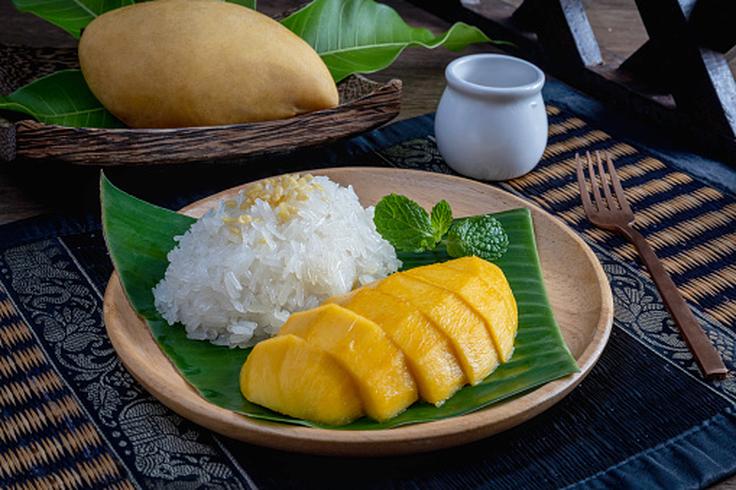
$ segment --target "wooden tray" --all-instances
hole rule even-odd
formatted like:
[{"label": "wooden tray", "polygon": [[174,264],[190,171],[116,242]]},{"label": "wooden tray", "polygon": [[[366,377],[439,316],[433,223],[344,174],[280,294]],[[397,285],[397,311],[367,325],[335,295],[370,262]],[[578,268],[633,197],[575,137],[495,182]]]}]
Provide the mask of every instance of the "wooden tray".
[{"label": "wooden tray", "polygon": [[383,85],[359,75],[354,75],[339,83],[340,105],[336,108],[308,113],[286,119],[245,124],[165,129],[134,129],[76,128],[45,124],[25,118],[12,124],[0,118],[0,160],[27,159],[54,159],[73,164],[101,166],[170,164],[240,159],[290,151],[299,148],[323,144],[373,129],[393,119],[399,113],[402,82],[395,79]]},{"label": "wooden tray", "polygon": [[[284,450],[319,454],[372,456],[420,452],[453,446],[480,439],[515,426],[542,412],[567,395],[589,372],[599,357],[609,337],[613,315],[613,300],[608,282],[600,264],[590,248],[569,228],[540,208],[506,192],[471,180],[434,173],[407,170],[368,168],[341,168],[311,172],[318,175],[325,175],[344,185],[352,185],[364,205],[372,204],[389,192],[403,193],[428,208],[440,197],[446,198],[458,216],[495,212],[524,206],[531,210],[548,295],[565,340],[582,371],[547,384],[527,394],[467,415],[386,430],[359,431],[318,429],[254,420],[208,403],[181,377],[156,344],[147,326],[130,307],[116,274],[111,277],[104,297],[104,316],[108,335],[123,363],[135,378],[161,402],[182,416],[221,434],[251,443]],[[181,211],[196,218],[202,215],[219,200],[237,193],[244,185],[193,203]]]}]

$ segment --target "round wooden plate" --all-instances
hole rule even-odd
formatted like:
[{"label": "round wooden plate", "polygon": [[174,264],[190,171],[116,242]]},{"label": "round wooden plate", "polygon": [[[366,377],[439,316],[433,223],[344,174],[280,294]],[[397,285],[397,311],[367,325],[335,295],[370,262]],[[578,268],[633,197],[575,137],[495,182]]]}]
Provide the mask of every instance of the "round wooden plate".
[{"label": "round wooden plate", "polygon": [[[456,216],[471,215],[524,207],[531,210],[548,295],[565,340],[580,367],[580,372],[549,383],[527,394],[467,415],[386,430],[360,431],[318,429],[254,420],[208,403],[181,377],[159,348],[146,325],[130,307],[115,273],[112,277],[105,292],[104,315],[108,335],[123,363],[136,379],[161,402],[182,416],[221,434],[251,443],[284,450],[320,454],[369,456],[422,452],[468,443],[513,427],[544,411],[569,393],[589,372],[599,357],[608,339],[612,324],[613,304],[609,285],[600,264],[588,246],[568,227],[538,207],[508,193],[481,183],[457,177],[426,172],[381,168],[341,168],[312,171],[345,185],[352,184],[363,205],[371,205],[390,192],[406,194],[427,208],[443,198],[449,201]],[[196,217],[202,216],[216,201],[238,192],[244,185],[209,197],[184,208],[181,212]]]}]

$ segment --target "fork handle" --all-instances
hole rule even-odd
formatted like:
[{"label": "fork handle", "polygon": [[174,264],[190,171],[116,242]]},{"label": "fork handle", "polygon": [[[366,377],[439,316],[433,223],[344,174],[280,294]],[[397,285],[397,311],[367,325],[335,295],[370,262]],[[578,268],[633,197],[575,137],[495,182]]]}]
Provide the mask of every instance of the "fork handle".
[{"label": "fork handle", "polygon": [[728,371],[721,357],[698,323],[691,310],[683,298],[660,260],[649,245],[644,236],[630,226],[620,227],[621,233],[629,239],[636,248],[642,260],[648,269],[661,295],[689,348],[693,354],[700,369],[706,379],[724,378]]}]

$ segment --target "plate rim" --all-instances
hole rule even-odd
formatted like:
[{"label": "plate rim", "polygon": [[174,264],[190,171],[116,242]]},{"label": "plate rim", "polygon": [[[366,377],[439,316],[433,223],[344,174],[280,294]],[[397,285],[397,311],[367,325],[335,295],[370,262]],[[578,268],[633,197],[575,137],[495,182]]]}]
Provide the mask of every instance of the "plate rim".
[{"label": "plate rim", "polygon": [[[120,354],[125,347],[125,338],[120,327],[123,321],[115,301],[124,298],[123,307],[132,310],[123,290],[116,270],[112,274],[104,293],[103,312],[107,334],[119,358],[128,371],[155,398],[178,414],[220,434],[250,443],[286,451],[328,455],[373,456],[417,453],[469,443],[509,429],[526,421],[543,412],[566,396],[587,376],[607,345],[613,322],[613,297],[608,280],[599,261],[587,243],[569,226],[534,203],[505,190],[488,186],[493,191],[505,194],[522,205],[549,218],[579,245],[595,272],[601,301],[600,312],[592,339],[576,360],[581,371],[547,383],[530,392],[467,414],[433,421],[387,429],[367,430],[325,429],[284,424],[254,419],[211,404],[198,395],[193,387],[188,386],[197,395],[195,400],[179,397],[174,393],[153,389],[150,370],[145,369],[145,363],[135,363]],[[413,172],[430,175],[434,178],[453,179],[465,184],[482,185],[486,183],[452,175],[413,169],[362,166],[358,167],[333,167],[309,170],[312,174],[365,172],[402,173]],[[202,204],[264,179],[260,179],[224,190],[196,201],[179,210],[184,214]],[[514,404],[525,404],[541,396],[541,400],[522,411],[503,417],[494,417],[493,409]]]}]

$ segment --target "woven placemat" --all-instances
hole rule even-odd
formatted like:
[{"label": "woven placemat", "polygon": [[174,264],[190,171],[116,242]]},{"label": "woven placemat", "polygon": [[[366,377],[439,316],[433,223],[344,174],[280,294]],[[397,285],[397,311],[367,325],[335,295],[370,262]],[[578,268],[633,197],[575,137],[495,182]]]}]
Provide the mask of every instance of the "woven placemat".
[{"label": "woven placemat", "polygon": [[[736,324],[736,201],[733,195],[703,183],[659,160],[638,151],[631,145],[615,140],[607,133],[590,126],[577,116],[549,105],[550,138],[541,165],[530,174],[499,185],[532,200],[582,233],[587,240],[611,250],[618,259],[636,264],[636,252],[633,246],[612,233],[592,226],[584,216],[575,175],[575,153],[595,150],[608,151],[613,157],[629,201],[636,212],[637,227],[645,235],[688,300],[700,306],[715,319],[727,325]],[[419,138],[381,152],[392,166],[416,168],[432,165],[436,171],[451,172],[441,159],[433,140]]]},{"label": "woven placemat", "polygon": [[[217,436],[173,414],[144,391],[122,367],[106,337],[101,317],[101,293],[112,269],[93,213],[83,219],[63,215],[0,227],[0,483],[1,488],[153,487],[196,488],[205,485],[216,487],[386,487],[404,488],[479,486],[545,488],[569,485],[594,486],[704,486],[736,471],[736,381],[732,375],[722,381],[703,383],[693,360],[630,245],[610,233],[591,227],[583,215],[574,175],[574,152],[601,149],[612,152],[641,230],[663,260],[731,370],[736,356],[736,198],[726,190],[709,185],[603,132],[571,113],[550,105],[550,141],[542,162],[532,173],[499,186],[541,205],[578,231],[594,249],[611,281],[617,313],[610,343],[593,372],[570,396],[542,415],[511,431],[471,445],[426,455],[378,460],[344,460],[292,455],[256,448]],[[273,173],[343,164],[385,165],[450,173],[433,142],[431,116],[423,116],[329,147],[292,156],[267,167],[234,167],[218,177],[212,169],[200,169],[196,183],[167,203],[172,206],[221,188]]]}]

